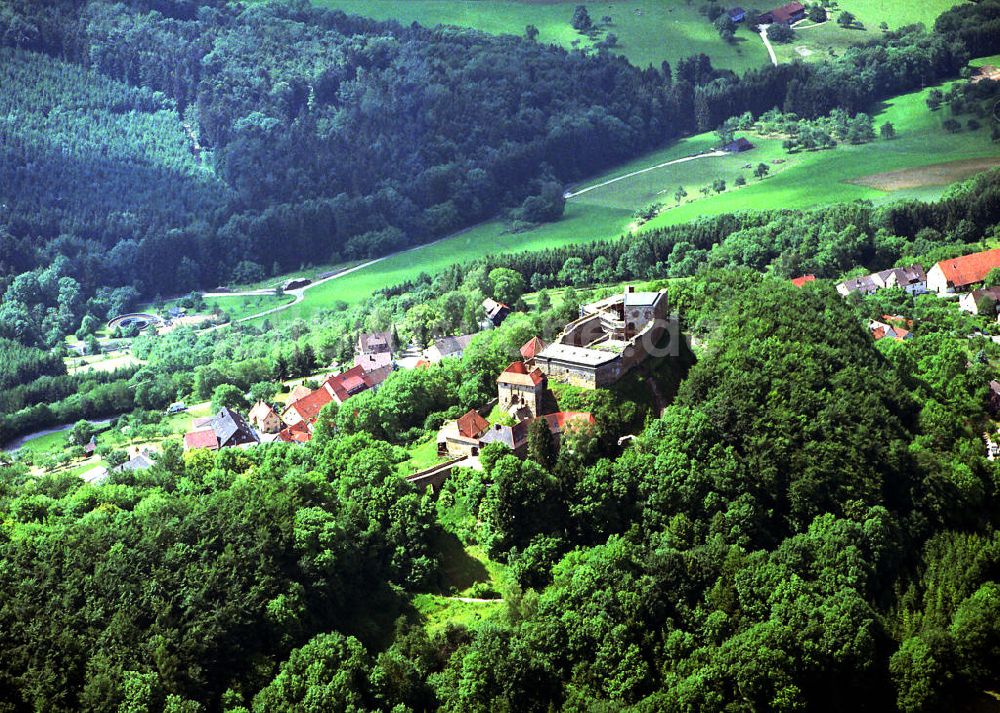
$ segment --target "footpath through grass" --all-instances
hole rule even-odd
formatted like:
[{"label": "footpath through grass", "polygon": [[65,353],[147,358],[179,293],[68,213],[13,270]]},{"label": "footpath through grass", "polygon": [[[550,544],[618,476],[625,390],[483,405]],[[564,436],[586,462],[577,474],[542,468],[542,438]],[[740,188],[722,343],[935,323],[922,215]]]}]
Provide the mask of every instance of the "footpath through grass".
[{"label": "footpath through grass", "polygon": [[[714,66],[741,71],[767,64],[768,56],[758,37],[742,26],[737,30],[735,43],[721,41],[716,28],[697,11],[701,4],[682,0],[615,0],[587,5],[592,21],[599,26],[604,15],[613,18],[606,31],[617,36],[618,46],[611,50],[625,56],[635,66],[659,66],[665,59],[674,67],[679,59],[701,53],[710,55]],[[523,36],[527,25],[533,25],[539,29],[538,42],[562,46],[567,49],[592,47],[594,42],[574,29],[569,22],[579,1],[452,0],[314,0],[315,4],[381,20],[394,19],[405,25],[415,22],[431,27],[441,24],[474,28],[492,34],[510,34]],[[601,40],[607,35],[603,31],[596,39]]]}]

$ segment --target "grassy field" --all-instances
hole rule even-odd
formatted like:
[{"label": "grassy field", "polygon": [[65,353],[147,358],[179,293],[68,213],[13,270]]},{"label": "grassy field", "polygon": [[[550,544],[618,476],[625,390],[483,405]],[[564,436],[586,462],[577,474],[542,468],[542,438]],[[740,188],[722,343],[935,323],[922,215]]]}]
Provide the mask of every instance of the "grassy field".
[{"label": "grassy field", "polygon": [[[850,182],[887,171],[928,167],[928,177],[939,169],[929,167],[953,161],[1000,157],[1000,146],[991,142],[987,128],[950,134],[940,127],[949,114],[947,108],[931,114],[924,103],[930,88],[884,102],[875,116],[876,125],[892,121],[898,137],[857,146],[843,144],[832,150],[787,154],[776,139],[754,139],[757,149],[738,155],[703,158],[659,168],[603,186],[569,199],[563,219],[519,234],[507,234],[504,221],[492,221],[434,243],[386,259],[374,265],[308,291],[303,302],[268,318],[273,321],[307,317],[339,300],[351,304],[364,300],[377,289],[411,279],[421,272],[432,273],[448,265],[495,253],[535,250],[613,238],[629,231],[635,210],[655,201],[663,202],[665,210],[642,229],[685,222],[726,212],[773,207],[811,207],[831,203],[865,199],[880,203],[906,198],[935,199],[947,188],[934,182],[889,192]],[[687,138],[572,188],[574,192],[648,167],[709,150],[718,140],[711,133]],[[716,178],[726,178],[728,191],[704,196],[698,190]],[[762,161],[771,164],[771,175],[759,182],[744,165],[755,166]],[[689,196],[679,206],[674,203],[674,192],[683,185]],[[734,190],[735,176],[743,174],[748,185]]]},{"label": "grassy field", "polygon": [[[635,0],[628,2],[615,1],[586,4],[594,25],[600,25],[602,17],[609,16],[613,19],[606,31],[615,34],[619,41],[615,50],[637,66],[658,65],[666,59],[673,65],[681,58],[700,53],[710,54],[714,66],[741,71],[768,63],[767,53],[759,39],[745,27],[737,30],[735,43],[729,44],[722,41],[712,24],[698,12],[699,3],[676,0]],[[527,24],[535,25],[539,31],[538,42],[560,45],[566,49],[591,47],[595,42],[573,29],[569,23],[578,1],[448,0],[314,0],[315,4],[378,19],[395,19],[404,24],[415,22],[431,27],[442,24],[470,27],[494,34],[523,35]],[[605,36],[603,32],[597,38],[598,42]]]},{"label": "grassy field", "polygon": [[[442,558],[443,592],[418,594],[413,599],[413,604],[425,628],[432,634],[450,624],[472,626],[504,611],[503,602],[499,595],[504,577],[504,567],[488,558],[482,548],[477,546],[463,547],[459,539],[450,533],[444,533],[439,539],[437,546]],[[476,601],[462,601],[469,598]]]},{"label": "grassy field", "polygon": [[276,307],[294,301],[294,296],[285,294],[280,296],[270,295],[211,297],[205,298],[206,312],[213,312],[216,307],[229,315],[232,321]]},{"label": "grassy field", "polygon": [[[921,23],[930,30],[937,16],[959,3],[955,0],[921,0],[917,2],[892,2],[888,0],[840,0],[828,10],[829,22],[814,26],[808,20],[796,28],[795,37],[790,43],[775,44],[775,50],[779,61],[784,62],[800,59],[807,61],[821,61],[830,56],[830,49],[838,56],[853,43],[870,41],[883,35],[879,25],[885,21],[891,31],[905,25]],[[842,11],[848,11],[855,15],[863,27],[843,28],[835,22]]]}]

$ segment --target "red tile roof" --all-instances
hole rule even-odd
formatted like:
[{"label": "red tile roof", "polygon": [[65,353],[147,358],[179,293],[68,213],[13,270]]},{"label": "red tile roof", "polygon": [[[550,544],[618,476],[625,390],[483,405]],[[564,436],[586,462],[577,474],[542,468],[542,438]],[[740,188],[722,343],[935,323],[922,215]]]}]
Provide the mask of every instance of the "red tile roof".
[{"label": "red tile roof", "polygon": [[463,436],[469,438],[476,438],[489,428],[489,423],[474,410],[470,411],[458,419],[457,424],[459,433]]},{"label": "red tile roof", "polygon": [[297,412],[301,420],[305,421],[317,418],[322,408],[333,400],[329,392],[325,389],[321,387],[313,391],[286,407],[285,412],[293,410]]},{"label": "red tile roof", "polygon": [[214,430],[209,428],[186,433],[184,437],[184,446],[186,450],[205,448],[212,450],[218,449],[218,441]]},{"label": "red tile roof", "polygon": [[529,372],[528,367],[522,362],[518,361],[513,363],[505,369],[498,379],[498,383],[502,383],[529,386],[537,386],[545,381],[545,377],[539,368],[534,368]]},{"label": "red tile roof", "polygon": [[293,442],[304,443],[311,440],[312,434],[306,422],[303,421],[288,427],[278,433],[278,438],[284,442]]},{"label": "red tile roof", "polygon": [[999,248],[941,261],[937,263],[948,283],[956,287],[961,287],[983,281],[991,269],[1000,267],[1000,248]]},{"label": "red tile roof", "polygon": [[370,388],[372,384],[370,378],[366,375],[362,366],[356,366],[340,374],[329,378],[323,383],[323,388],[336,398],[340,402],[344,402],[352,396]]},{"label": "red tile roof", "polygon": [[799,2],[792,2],[780,7],[772,10],[770,14],[775,22],[787,22],[795,15],[804,11],[805,9],[803,5]]},{"label": "red tile roof", "polygon": [[815,281],[816,278],[814,274],[807,274],[790,280],[795,287],[800,288],[804,286],[807,282]]},{"label": "red tile roof", "polygon": [[540,338],[535,336],[520,348],[520,352],[523,359],[528,360],[533,358],[547,346],[545,344]]}]

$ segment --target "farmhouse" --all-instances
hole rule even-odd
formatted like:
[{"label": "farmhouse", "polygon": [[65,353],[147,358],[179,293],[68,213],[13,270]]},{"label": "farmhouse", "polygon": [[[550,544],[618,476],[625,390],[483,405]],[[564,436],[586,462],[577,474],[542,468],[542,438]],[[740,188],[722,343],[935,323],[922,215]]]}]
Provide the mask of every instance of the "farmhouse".
[{"label": "farmhouse", "polygon": [[991,269],[1000,267],[1000,248],[999,248],[941,261],[935,264],[927,273],[927,289],[940,294],[944,294],[964,291],[973,285],[983,281]]},{"label": "farmhouse", "polygon": [[293,278],[284,282],[281,289],[286,292],[303,288],[311,284],[311,280],[308,278]]},{"label": "farmhouse", "polygon": [[184,450],[203,448],[214,450],[226,447],[244,447],[258,444],[260,440],[259,436],[240,414],[228,408],[222,408],[206,425],[204,421],[196,422],[194,430],[184,435]]},{"label": "farmhouse", "polygon": [[482,304],[487,319],[494,327],[498,327],[504,321],[511,311],[507,305],[496,301],[490,298],[485,298]]},{"label": "farmhouse", "polygon": [[804,18],[806,9],[802,3],[795,1],[769,11],[760,15],[758,20],[760,24],[779,24],[790,25]]},{"label": "farmhouse", "polygon": [[424,356],[427,361],[431,363],[438,363],[443,359],[449,357],[461,358],[465,349],[475,335],[467,334],[468,335],[449,336],[436,339],[424,352]]},{"label": "farmhouse", "polygon": [[862,294],[872,294],[881,289],[892,287],[898,287],[910,294],[924,294],[927,290],[927,277],[921,265],[912,265],[907,267],[897,268],[892,268],[860,277],[848,279],[837,284],[836,289],[840,294],[845,296],[856,292]]},{"label": "farmhouse", "polygon": [[279,416],[270,405],[262,401],[258,401],[251,409],[248,415],[248,422],[262,434],[275,434],[279,432],[284,425]]},{"label": "farmhouse", "polygon": [[753,144],[744,137],[740,137],[723,146],[724,151],[735,153],[741,153],[755,148]]},{"label": "farmhouse", "polygon": [[1000,303],[1000,287],[990,287],[992,288],[979,289],[963,294],[959,300],[959,305],[960,309],[974,315],[978,315],[983,314],[989,317],[994,317],[997,315],[998,303]]},{"label": "farmhouse", "polygon": [[553,343],[535,355],[535,364],[547,377],[586,388],[597,388],[613,384],[646,359],[650,350],[665,332],[666,292],[636,292],[630,285],[621,293],[581,307],[580,318],[569,324]]},{"label": "farmhouse", "polygon": [[547,386],[547,381],[545,376],[538,367],[530,369],[521,361],[511,363],[502,373],[498,379],[499,406],[520,421],[540,415],[542,408],[542,402]]}]

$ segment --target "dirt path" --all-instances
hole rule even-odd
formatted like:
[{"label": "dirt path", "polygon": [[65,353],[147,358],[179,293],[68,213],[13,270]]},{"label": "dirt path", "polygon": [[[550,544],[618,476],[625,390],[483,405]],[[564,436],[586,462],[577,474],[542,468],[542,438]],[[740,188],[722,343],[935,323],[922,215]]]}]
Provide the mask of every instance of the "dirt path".
[{"label": "dirt path", "polygon": [[762,25],[759,29],[760,36],[768,52],[771,61],[774,66],[778,66],[778,61],[772,45],[771,44],[767,36],[767,30],[770,25]]},{"label": "dirt path", "polygon": [[622,180],[654,170],[681,163],[703,158],[724,156],[727,152],[718,150],[672,160],[635,171],[574,192],[566,192],[563,197],[568,200],[576,197],[593,190],[598,189]]}]

